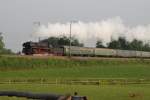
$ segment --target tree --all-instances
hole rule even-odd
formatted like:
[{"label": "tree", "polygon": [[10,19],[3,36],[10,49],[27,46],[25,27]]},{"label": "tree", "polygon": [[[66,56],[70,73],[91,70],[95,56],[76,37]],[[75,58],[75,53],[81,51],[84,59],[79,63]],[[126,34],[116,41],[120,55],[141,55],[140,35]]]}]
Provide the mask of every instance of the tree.
[{"label": "tree", "polygon": [[149,43],[145,43],[144,47],[143,48],[144,51],[150,51],[150,47]]},{"label": "tree", "polygon": [[118,41],[120,45],[120,49],[123,49],[128,50],[129,48],[129,43],[126,39],[125,37],[119,37]]},{"label": "tree", "polygon": [[130,49],[133,50],[137,50],[142,51],[144,46],[143,42],[139,40],[135,39],[130,43]]},{"label": "tree", "polygon": [[0,49],[1,51],[4,47],[3,37],[1,31],[0,33]]},{"label": "tree", "polygon": [[76,46],[83,47],[84,45],[84,44],[79,42],[78,39],[77,39],[73,37],[71,43],[72,46]]},{"label": "tree", "polygon": [[108,46],[108,48],[115,49],[120,49],[121,48],[120,43],[116,40],[112,40],[111,42],[107,44]]},{"label": "tree", "polygon": [[129,49],[129,44],[131,44],[127,41],[125,37],[119,37],[118,40],[113,40],[109,43],[108,44],[108,48],[116,49],[120,49],[127,50]]},{"label": "tree", "polygon": [[101,40],[98,40],[96,44],[96,48],[105,48],[105,47],[102,42]]},{"label": "tree", "polygon": [[144,42],[136,39],[135,39],[130,42],[129,42],[123,37],[119,37],[118,40],[113,40],[109,43],[108,44],[108,48],[116,49],[129,50],[145,51],[150,51],[150,47],[149,43],[142,43]]},{"label": "tree", "polygon": [[58,45],[62,46],[65,45],[69,45],[70,43],[70,39],[65,36],[61,37],[59,37],[58,40]]},{"label": "tree", "polygon": [[48,43],[50,47],[58,47],[58,44],[59,38],[55,37],[50,37],[47,39],[42,40],[39,42],[44,42]]},{"label": "tree", "polygon": [[[50,47],[57,47],[66,45],[69,46],[70,44],[70,39],[68,37],[64,36],[60,37],[50,37],[47,39],[42,40],[41,42],[45,42],[49,44]],[[71,40],[71,46],[78,46],[83,47],[83,44],[78,41],[79,40],[74,37],[72,37]]]},{"label": "tree", "polygon": [[6,49],[5,46],[4,41],[3,43],[3,38],[2,34],[4,33],[0,32],[0,54],[13,54],[11,50],[10,49]]}]

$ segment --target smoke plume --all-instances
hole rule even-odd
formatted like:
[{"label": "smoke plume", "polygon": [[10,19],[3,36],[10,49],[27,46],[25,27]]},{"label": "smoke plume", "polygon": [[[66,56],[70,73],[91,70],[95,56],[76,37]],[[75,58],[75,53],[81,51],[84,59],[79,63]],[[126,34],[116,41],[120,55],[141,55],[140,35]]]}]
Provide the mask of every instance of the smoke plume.
[{"label": "smoke plume", "polygon": [[[102,40],[104,44],[105,45],[113,39],[118,39],[118,37],[122,36],[126,38],[128,41],[132,41],[133,39],[137,39],[142,41],[144,42],[148,42],[150,39],[150,24],[148,25],[139,25],[134,27],[130,27],[124,24],[122,19],[120,17],[117,17],[113,18],[100,21],[94,22],[84,22],[80,21],[72,23],[72,36],[74,36],[79,39],[79,41],[84,43],[87,46],[95,46],[96,41],[98,40]],[[68,23],[48,23],[48,25],[41,25],[36,31],[36,36],[43,37],[58,36],[62,36],[64,35],[69,37],[70,27],[70,22],[66,22]]]}]

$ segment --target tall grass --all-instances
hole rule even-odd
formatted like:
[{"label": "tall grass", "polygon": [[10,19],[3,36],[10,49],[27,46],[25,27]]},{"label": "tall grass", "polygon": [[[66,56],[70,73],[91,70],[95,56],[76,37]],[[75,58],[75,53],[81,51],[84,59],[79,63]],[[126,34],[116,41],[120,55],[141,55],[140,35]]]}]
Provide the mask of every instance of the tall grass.
[{"label": "tall grass", "polygon": [[27,57],[1,57],[0,60],[0,78],[26,78],[73,78],[145,78],[143,79],[148,78],[150,77],[150,72],[149,74],[150,68],[150,62],[149,60],[129,59],[84,59],[77,59],[71,58],[73,59],[63,58],[47,58]]},{"label": "tall grass", "polygon": [[9,57],[1,56],[0,59],[0,69],[27,69],[38,68],[42,68],[59,67],[61,68],[66,67],[70,67],[91,66],[91,67],[94,66],[108,66],[113,65],[111,66],[118,65],[128,65],[126,66],[135,65],[149,65],[150,63],[150,61],[146,60],[135,60],[137,59],[131,60],[129,60],[125,59],[127,60],[111,59],[89,59],[91,60],[85,59],[87,60],[79,59],[71,59],[65,58],[67,59],[54,58],[50,57],[52,58],[46,58],[30,57]]}]

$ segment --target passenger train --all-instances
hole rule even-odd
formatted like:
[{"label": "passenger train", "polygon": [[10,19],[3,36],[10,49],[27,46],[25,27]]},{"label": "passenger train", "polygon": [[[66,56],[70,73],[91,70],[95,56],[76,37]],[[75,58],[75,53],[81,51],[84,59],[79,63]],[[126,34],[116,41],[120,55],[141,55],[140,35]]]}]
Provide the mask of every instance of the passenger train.
[{"label": "passenger train", "polygon": [[132,57],[132,58],[136,57],[149,58],[150,56],[150,52],[141,51],[127,50],[112,49],[102,48],[98,48],[84,47],[70,46],[72,47],[66,46],[62,46],[55,48],[52,47],[48,45],[48,43],[29,42],[27,42],[23,44],[23,50],[22,52],[26,55],[43,54],[50,54],[58,56],[67,56],[71,54],[73,56],[83,56],[100,57],[127,57],[128,58]]}]

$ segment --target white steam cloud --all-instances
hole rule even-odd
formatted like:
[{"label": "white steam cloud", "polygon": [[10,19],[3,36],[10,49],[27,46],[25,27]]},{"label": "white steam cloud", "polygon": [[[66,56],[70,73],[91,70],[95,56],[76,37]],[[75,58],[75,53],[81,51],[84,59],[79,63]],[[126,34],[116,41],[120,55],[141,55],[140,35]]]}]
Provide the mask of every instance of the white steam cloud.
[{"label": "white steam cloud", "polygon": [[[128,41],[132,41],[134,39],[142,40],[142,41],[146,42],[150,40],[150,24],[148,25],[139,25],[134,27],[130,27],[125,25],[120,17],[116,17],[114,18],[108,19],[96,22],[84,22],[80,21],[72,23],[72,36],[74,36],[79,39],[79,41],[84,43],[87,46],[95,46],[96,41],[98,40],[102,40],[104,44],[105,44],[111,41],[111,39],[118,39],[118,37],[122,36],[126,38]],[[43,37],[57,36],[61,36],[64,35],[69,37],[70,27],[70,22],[66,23],[48,23],[48,26],[42,25],[36,30],[36,36]]]}]

